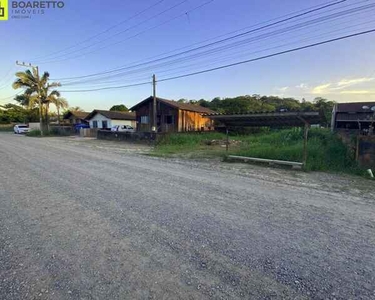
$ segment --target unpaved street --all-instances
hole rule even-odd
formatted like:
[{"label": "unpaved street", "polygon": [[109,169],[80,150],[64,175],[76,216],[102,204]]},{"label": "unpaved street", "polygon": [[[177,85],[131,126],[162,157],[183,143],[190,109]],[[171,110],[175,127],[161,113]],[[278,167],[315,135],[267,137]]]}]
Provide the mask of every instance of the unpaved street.
[{"label": "unpaved street", "polygon": [[344,182],[333,187],[316,184],[314,175],[273,171],[267,168],[254,167],[256,171],[248,173],[235,170],[233,166],[220,166],[154,158],[138,154],[148,150],[133,145],[127,150],[123,145],[96,141],[77,142],[70,138],[31,138],[0,132],[0,300],[29,299],[371,299],[375,299],[375,215],[374,182],[367,181],[368,190],[351,188]]}]

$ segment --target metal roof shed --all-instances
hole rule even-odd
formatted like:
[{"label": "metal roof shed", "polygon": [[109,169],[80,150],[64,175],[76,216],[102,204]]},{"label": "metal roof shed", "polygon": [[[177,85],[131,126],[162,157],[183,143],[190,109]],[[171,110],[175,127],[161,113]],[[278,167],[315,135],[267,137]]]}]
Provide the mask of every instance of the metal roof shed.
[{"label": "metal roof shed", "polygon": [[229,145],[228,126],[255,127],[285,127],[289,126],[294,127],[304,127],[304,141],[303,164],[305,167],[307,159],[307,152],[308,132],[311,124],[319,124],[322,120],[320,112],[253,112],[255,113],[237,114],[207,114],[206,116],[222,124],[226,127],[227,139],[227,152]]}]

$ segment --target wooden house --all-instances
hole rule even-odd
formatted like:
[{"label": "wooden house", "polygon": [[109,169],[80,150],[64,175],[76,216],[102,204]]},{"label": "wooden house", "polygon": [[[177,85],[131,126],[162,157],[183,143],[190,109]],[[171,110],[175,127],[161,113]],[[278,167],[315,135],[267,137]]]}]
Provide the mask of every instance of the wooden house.
[{"label": "wooden house", "polygon": [[[215,112],[207,108],[197,105],[178,102],[160,98],[156,98],[157,106],[157,132],[177,132],[200,131],[205,131],[214,130],[213,121],[203,114],[211,114]],[[151,132],[153,125],[153,98],[152,96],[142,101],[130,109],[136,113],[137,131],[146,132]]]},{"label": "wooden house", "polygon": [[374,131],[375,119],[375,102],[354,102],[352,103],[339,103],[335,105],[332,114],[332,130],[339,131],[343,130],[361,133],[369,133],[372,135]]},{"label": "wooden house", "polygon": [[64,117],[64,121],[74,126],[74,125],[83,124],[88,124],[87,120],[86,122],[86,117],[90,114],[89,112],[73,111],[69,111]]}]

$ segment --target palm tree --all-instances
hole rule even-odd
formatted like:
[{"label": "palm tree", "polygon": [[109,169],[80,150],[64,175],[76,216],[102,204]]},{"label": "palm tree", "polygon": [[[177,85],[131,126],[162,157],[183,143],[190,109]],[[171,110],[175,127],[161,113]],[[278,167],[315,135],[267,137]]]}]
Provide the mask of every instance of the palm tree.
[{"label": "palm tree", "polygon": [[19,95],[15,96],[14,100],[20,104],[21,106],[25,107],[29,107],[30,99],[30,95],[22,94],[23,95]]},{"label": "palm tree", "polygon": [[24,88],[24,92],[23,96],[28,97],[29,106],[33,106],[35,105],[39,106],[40,114],[42,120],[43,110],[43,106],[44,104],[45,117],[45,121],[48,127],[48,118],[49,104],[51,100],[51,97],[60,97],[60,93],[56,90],[50,90],[56,87],[61,86],[58,82],[48,83],[49,77],[50,76],[48,72],[44,72],[42,76],[39,76],[38,70],[35,67],[31,70],[27,70],[24,72],[17,72],[16,75],[17,79],[12,85],[14,89]]},{"label": "palm tree", "polygon": [[60,127],[60,110],[68,108],[68,103],[66,99],[61,97],[54,97],[51,99],[51,103],[54,104],[57,110],[58,120],[58,124]]},{"label": "palm tree", "polygon": [[45,117],[47,128],[48,131],[49,129],[49,112],[50,104],[54,104],[56,98],[58,98],[61,96],[59,92],[55,90],[51,91],[53,92],[48,92],[48,84],[47,87],[42,89],[44,95],[43,95],[42,99],[45,99],[41,102],[44,104],[45,108]]}]

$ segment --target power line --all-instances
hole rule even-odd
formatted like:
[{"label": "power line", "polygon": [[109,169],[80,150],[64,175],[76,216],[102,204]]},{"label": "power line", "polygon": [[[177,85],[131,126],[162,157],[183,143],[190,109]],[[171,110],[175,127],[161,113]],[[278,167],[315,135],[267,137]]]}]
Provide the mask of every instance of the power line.
[{"label": "power line", "polygon": [[11,81],[12,75],[12,71],[16,69],[13,65],[9,70],[10,71],[7,71],[5,76],[0,81],[3,81],[1,85],[0,86],[0,90],[4,89],[4,88],[8,87],[8,85]]},{"label": "power line", "polygon": [[112,73],[124,70],[129,69],[148,64],[164,60],[178,56],[205,48],[216,44],[221,43],[240,37],[271,27],[276,25],[281,24],[308,14],[322,10],[326,8],[346,2],[346,0],[342,0],[333,3],[329,1],[329,3],[319,7],[310,9],[301,13],[296,14],[278,21],[244,32],[227,38],[197,47],[175,54],[164,57],[133,65],[121,67],[113,70],[102,72],[81,76],[66,78],[60,78],[59,80],[73,79],[93,77],[99,75],[103,75]]},{"label": "power line", "polygon": [[11,99],[19,95],[21,92],[19,92],[14,95],[8,97],[2,98],[1,97],[0,101],[7,100]]},{"label": "power line", "polygon": [[[113,38],[114,37],[124,33],[143,24],[148,22],[153,19],[154,19],[179,6],[189,1],[190,0],[184,0],[166,9],[161,12],[154,15],[149,18],[134,25],[126,29],[116,33],[102,40],[95,42],[90,45],[81,48],[77,50],[53,57],[50,59],[57,59],[64,56],[71,54],[73,54],[78,51],[81,51],[96,45],[101,44],[106,41]],[[38,63],[49,63],[48,62],[42,61]],[[215,0],[210,0],[210,2],[214,1]]]},{"label": "power line", "polygon": [[[370,30],[364,31],[327,40],[295,48],[255,58],[238,62],[217,67],[203,70],[182,75],[161,79],[156,82],[162,82],[174,80],[178,79],[197,75],[215,71],[231,67],[265,59],[281,55],[298,51],[319,46],[322,45],[350,38],[367,34],[375,32],[375,28]],[[103,90],[114,89],[118,89],[149,84],[152,82],[142,82],[144,83],[132,84],[134,85],[120,86],[110,87],[94,89],[80,90],[74,90],[60,91],[63,92],[70,93],[77,92],[87,92]]]},{"label": "power line", "polygon": [[[278,20],[292,15],[298,13],[321,6],[321,4],[317,5],[291,13],[275,18],[271,19],[248,26],[223,34],[210,38],[203,40],[205,41],[196,42],[192,44],[178,48],[175,49],[170,51],[164,52],[158,55],[151,57],[145,59],[152,59],[171,53],[181,50],[213,40],[242,31],[246,29],[252,28]],[[117,68],[114,69],[106,70],[98,73],[81,76],[71,77],[67,78],[63,78],[51,79],[54,80],[66,80],[79,78],[83,78],[88,76],[92,76],[99,75],[105,72],[117,71]],[[368,0],[364,0],[360,2],[357,3],[365,2],[369,1]],[[337,1],[331,1],[325,4],[331,3]],[[134,62],[135,63],[142,62],[142,60]],[[127,65],[119,67],[120,68],[124,67]],[[350,6],[352,5],[347,5]]]},{"label": "power line", "polygon": [[173,77],[158,80],[158,82],[161,82],[173,80],[177,79],[196,75],[210,72],[231,67],[252,62],[285,54],[302,50],[314,47],[333,42],[350,38],[370,33],[375,32],[375,28],[371,30],[363,31],[361,32],[336,38],[316,43],[288,50],[283,51],[268,55],[256,58],[243,61],[222,66],[214,68],[204,70],[191,73]]},{"label": "power line", "polygon": [[83,44],[104,34],[123,24],[128,22],[133,19],[134,19],[139,16],[151,9],[155,7],[161,3],[165,1],[166,0],[161,0],[135,14],[129,18],[109,27],[106,29],[82,41],[58,51],[42,56],[40,56],[33,59],[38,59],[42,57],[47,57],[56,54],[58,54],[67,50],[69,50]]},{"label": "power line", "polygon": [[[238,46],[243,46],[253,42],[257,41],[274,36],[274,35],[283,34],[290,31],[299,30],[319,22],[330,20],[332,18],[336,18],[345,14],[353,13],[353,10],[347,10],[347,11],[334,14],[327,16],[322,17],[302,23],[297,24],[286,28],[281,29],[268,33],[263,34],[249,39],[240,41],[227,45],[222,46],[202,52],[185,57],[176,59],[171,61],[150,66],[130,71],[119,73],[115,75],[109,75],[106,77],[91,79],[80,81],[75,81],[64,84],[65,86],[70,85],[75,85],[83,83],[88,83],[101,80],[108,78],[108,79],[115,76],[123,76],[127,74],[132,74],[141,73],[144,71],[149,72],[151,68],[157,68],[171,65],[198,58],[220,52],[221,53],[225,50],[231,49]],[[373,3],[372,6],[375,6]]]},{"label": "power line", "polygon": [[87,92],[96,91],[112,89],[120,89],[124,88],[140,86],[145,85],[152,84],[152,81],[148,81],[150,82],[145,82],[134,84],[120,86],[112,87],[107,87],[95,89],[79,90],[66,90],[60,91],[65,93],[78,92]]},{"label": "power line", "polygon": [[[302,42],[310,41],[323,36],[327,34],[331,34],[337,32],[343,31],[343,29],[352,29],[354,26],[348,26],[348,27],[324,33],[325,34],[320,34],[316,36],[303,39],[299,39],[296,41],[275,46],[264,49],[256,50],[258,51],[246,52],[240,51],[236,53],[232,53],[231,55],[220,56],[215,58],[216,60],[220,59],[221,62],[233,60],[234,58],[238,58],[246,56],[250,54],[255,54],[272,50],[280,48]],[[170,75],[181,74],[182,71],[187,69],[188,71],[192,67],[198,66],[201,67],[204,62],[201,61],[196,63],[166,70],[161,71],[157,71],[158,75],[168,73],[164,75]],[[355,26],[367,24],[375,22],[375,20],[370,21],[362,23]],[[210,63],[206,66],[213,66],[217,64],[217,62]],[[357,28],[364,31],[367,28]],[[152,73],[156,72],[153,68]],[[117,83],[119,82],[117,79]]]},{"label": "power line", "polygon": [[64,58],[64,59],[48,61],[42,63],[52,63],[61,62],[69,60],[74,59],[88,55],[109,47],[118,45],[119,44],[123,43],[128,40],[132,39],[141,35],[149,31],[157,28],[173,21],[181,17],[186,15],[186,13],[190,13],[207,5],[216,0],[210,0],[194,8],[176,16],[166,21],[149,28],[146,29],[137,33],[137,34],[131,36],[123,40],[110,44],[104,46],[82,54],[71,57]]}]

